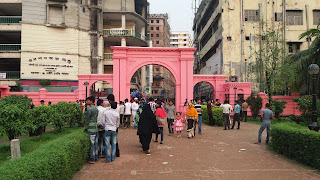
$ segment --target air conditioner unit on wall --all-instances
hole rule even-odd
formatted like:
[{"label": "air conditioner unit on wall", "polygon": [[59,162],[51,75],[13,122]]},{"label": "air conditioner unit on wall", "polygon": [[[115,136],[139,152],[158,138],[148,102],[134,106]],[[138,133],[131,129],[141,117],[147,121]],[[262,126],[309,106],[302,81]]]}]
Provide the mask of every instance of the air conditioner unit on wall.
[{"label": "air conditioner unit on wall", "polygon": [[238,76],[230,76],[229,78],[229,82],[238,82]]}]

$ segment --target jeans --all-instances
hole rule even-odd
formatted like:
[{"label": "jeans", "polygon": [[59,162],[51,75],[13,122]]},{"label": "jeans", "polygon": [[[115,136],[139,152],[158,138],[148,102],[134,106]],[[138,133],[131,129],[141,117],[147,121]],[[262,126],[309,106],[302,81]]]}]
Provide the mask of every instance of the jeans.
[{"label": "jeans", "polygon": [[120,114],[120,123],[122,126],[123,120],[123,114]]},{"label": "jeans", "polygon": [[130,121],[131,115],[124,115],[123,124],[124,122],[124,127],[128,127],[129,129],[130,125]]},{"label": "jeans", "polygon": [[243,120],[243,118],[245,118],[245,122],[247,122],[247,111],[242,111],[241,120],[242,122]]},{"label": "jeans", "polygon": [[[161,136],[161,143],[163,140],[163,127],[159,127],[159,129]],[[158,139],[158,134],[156,134],[156,142]]]},{"label": "jeans", "polygon": [[234,115],[233,124],[231,129],[233,129],[235,125],[236,120],[238,123],[238,130],[240,127],[240,113],[235,113]]},{"label": "jeans", "polygon": [[210,126],[214,126],[215,124],[213,117],[213,115],[212,114],[208,114],[209,120],[209,124]]},{"label": "jeans", "polygon": [[98,159],[98,132],[87,132],[89,136],[90,142],[90,161],[97,161]]},{"label": "jeans", "polygon": [[[104,138],[105,140],[104,136],[105,132],[104,130],[102,131],[98,131],[98,156],[104,156],[105,154],[105,142]],[[102,148],[101,146],[102,143]]]},{"label": "jeans", "polygon": [[260,128],[258,138],[258,142],[261,143],[261,135],[265,128],[267,128],[267,132],[266,143],[268,144],[269,141],[270,129],[271,124],[269,123],[262,123]]},{"label": "jeans", "polygon": [[227,126],[229,130],[230,128],[230,114],[228,113],[223,113],[223,117],[225,129],[227,129]]},{"label": "jeans", "polygon": [[201,134],[202,124],[202,115],[199,115],[198,118],[199,125],[198,129],[198,133]]},{"label": "jeans", "polygon": [[[105,147],[106,157],[106,161],[109,162],[113,161],[115,160],[116,152],[117,135],[116,131],[105,131],[105,142],[106,146]],[[111,152],[110,149],[110,143],[111,145]]]},{"label": "jeans", "polygon": [[167,121],[168,125],[169,134],[173,134],[174,132],[172,127],[174,120],[175,119],[169,119],[168,117]]}]

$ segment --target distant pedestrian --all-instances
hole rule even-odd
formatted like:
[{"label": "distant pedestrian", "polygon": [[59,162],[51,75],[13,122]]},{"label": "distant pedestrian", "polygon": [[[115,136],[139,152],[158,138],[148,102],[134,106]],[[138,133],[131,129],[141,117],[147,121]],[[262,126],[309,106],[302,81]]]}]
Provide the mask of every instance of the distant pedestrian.
[{"label": "distant pedestrian", "polygon": [[46,105],[44,103],[46,102],[43,100],[41,100],[40,103],[42,105]]},{"label": "distant pedestrian", "polygon": [[121,126],[124,120],[124,116],[123,118],[124,114],[124,102],[122,101],[120,101],[119,109],[120,121]]},{"label": "distant pedestrian", "polygon": [[132,114],[132,120],[134,120],[136,114],[139,108],[139,102],[138,98],[134,98],[134,102],[131,104]]},{"label": "distant pedestrian", "polygon": [[[159,129],[161,135],[161,139],[160,144],[163,144],[163,140],[164,136],[163,132],[163,128],[165,125],[166,117],[166,113],[164,109],[162,108],[161,107],[161,101],[157,101],[156,108],[157,108],[155,114],[157,121]],[[156,134],[156,140],[155,138],[154,142],[158,142],[158,134]]]},{"label": "distant pedestrian", "polygon": [[[198,124],[199,122],[198,133],[201,134],[202,134],[202,112],[203,112],[201,104],[201,100],[199,99],[196,100],[196,105],[193,107],[197,110],[198,114]],[[196,123],[195,125],[195,131],[196,129]]]},{"label": "distant pedestrian", "polygon": [[209,120],[209,124],[210,126],[214,126],[215,124],[215,122],[213,118],[212,111],[212,107],[211,100],[208,100],[207,104],[207,108]]},{"label": "distant pedestrian", "polygon": [[195,124],[196,122],[197,124],[198,117],[198,113],[196,109],[194,107],[192,103],[189,103],[187,112],[186,113],[186,118],[188,122],[187,121],[188,125],[187,131],[188,133],[188,138],[193,138],[195,134],[195,128],[194,130]]},{"label": "distant pedestrian", "polygon": [[235,124],[236,120],[238,122],[238,126],[237,129],[240,129],[240,116],[241,106],[239,105],[239,101],[236,101],[236,104],[234,108],[234,113],[233,124],[231,129],[234,129]]},{"label": "distant pedestrian", "polygon": [[271,112],[271,107],[269,103],[266,103],[265,107],[267,107],[261,111],[261,126],[259,132],[258,139],[258,143],[255,144],[261,144],[261,135],[265,128],[267,128],[267,132],[266,143],[267,145],[269,142],[270,131],[271,123],[271,119],[275,118],[274,117],[272,110]]},{"label": "distant pedestrian", "polygon": [[139,136],[140,143],[142,144],[142,148],[145,153],[150,154],[150,144],[152,137],[152,133],[160,134],[156,118],[156,117],[151,109],[150,104],[146,104],[143,108],[143,110],[140,116],[138,124],[138,131],[137,133]]},{"label": "distant pedestrian", "polygon": [[[119,127],[120,121],[119,113],[116,111],[117,105],[117,103],[116,102],[112,102],[111,105],[111,109],[107,111],[105,111],[102,122],[103,125],[105,130],[105,142],[106,162],[111,162],[115,160],[116,154],[117,134],[117,128]],[[111,145],[111,151],[110,148],[110,143]]]},{"label": "distant pedestrian", "polygon": [[98,109],[94,106],[95,102],[95,98],[92,96],[91,96],[86,99],[86,103],[89,107],[86,112],[86,118],[84,126],[85,128],[85,132],[87,132],[89,136],[90,142],[90,159],[89,163],[92,164],[94,164],[98,159],[98,129],[97,125]]},{"label": "distant pedestrian", "polygon": [[124,117],[123,115],[124,126],[125,128],[129,128],[130,126],[130,119],[132,115],[131,104],[132,103],[128,102],[128,99],[125,99],[124,110]]},{"label": "distant pedestrian", "polygon": [[173,133],[174,135],[174,132],[172,126],[174,122],[176,110],[175,106],[173,105],[173,101],[171,100],[169,100],[169,104],[167,106],[166,104],[165,110],[167,114],[167,121],[168,125],[169,135],[170,137]]},{"label": "distant pedestrian", "polygon": [[151,97],[147,100],[149,100],[148,104],[150,105],[151,109],[153,112],[154,114],[156,110],[156,104],[153,98]]},{"label": "distant pedestrian", "polygon": [[230,115],[232,110],[232,106],[230,105],[228,100],[225,100],[223,105],[219,106],[223,108],[223,112],[224,128],[225,126],[224,130],[227,130],[227,126],[229,131],[230,129]]},{"label": "distant pedestrian", "polygon": [[220,104],[219,99],[216,99],[215,107],[216,105],[216,107],[220,107],[221,106],[221,102]]},{"label": "distant pedestrian", "polygon": [[247,122],[247,115],[248,103],[244,100],[243,99],[242,108],[242,113],[241,120],[242,122],[244,117],[245,118],[245,122]]},{"label": "distant pedestrian", "polygon": [[177,133],[177,137],[181,137],[181,134],[183,130],[183,120],[181,116],[181,112],[176,112],[175,115],[174,128]]},{"label": "distant pedestrian", "polygon": [[[107,99],[110,104],[110,109],[106,109],[109,110],[111,109],[111,103],[115,102],[115,98],[113,94],[109,94],[107,97]],[[116,157],[120,157],[120,151],[118,142],[118,138],[116,144]],[[117,104],[117,106],[115,110],[119,115],[120,113],[120,108]],[[120,126],[118,126],[116,132],[118,136],[118,127]]]}]

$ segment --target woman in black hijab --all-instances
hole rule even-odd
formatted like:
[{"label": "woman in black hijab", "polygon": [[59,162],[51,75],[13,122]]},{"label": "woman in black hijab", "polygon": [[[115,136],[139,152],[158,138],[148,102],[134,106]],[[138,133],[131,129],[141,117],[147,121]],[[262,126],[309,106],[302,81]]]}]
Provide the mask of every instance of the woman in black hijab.
[{"label": "woman in black hijab", "polygon": [[156,133],[158,134],[160,133],[158,127],[156,119],[156,117],[151,109],[150,105],[148,104],[146,104],[143,109],[142,114],[141,112],[140,119],[138,125],[138,133],[140,141],[140,142],[142,145],[143,151],[147,153],[148,154],[150,154],[150,150],[149,147],[152,137],[152,133]]}]

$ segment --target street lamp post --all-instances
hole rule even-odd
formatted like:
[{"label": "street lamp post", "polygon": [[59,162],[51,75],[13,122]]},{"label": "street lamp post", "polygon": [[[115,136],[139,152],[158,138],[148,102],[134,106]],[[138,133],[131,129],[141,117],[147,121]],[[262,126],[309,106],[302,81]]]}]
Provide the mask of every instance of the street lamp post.
[{"label": "street lamp post", "polygon": [[317,115],[316,98],[316,76],[319,72],[319,66],[316,64],[310,64],[308,68],[308,72],[311,76],[312,74],[313,85],[313,89],[312,97],[313,95],[312,102],[312,118],[311,116],[312,123],[308,126],[310,130],[314,130],[318,132],[320,127],[318,126],[317,119]]},{"label": "street lamp post", "polygon": [[234,87],[235,93],[234,103],[236,104],[236,93],[237,87]]},{"label": "street lamp post", "polygon": [[89,82],[85,81],[87,82],[84,82],[84,86],[86,87],[86,100],[87,98],[87,87],[89,86]]}]

